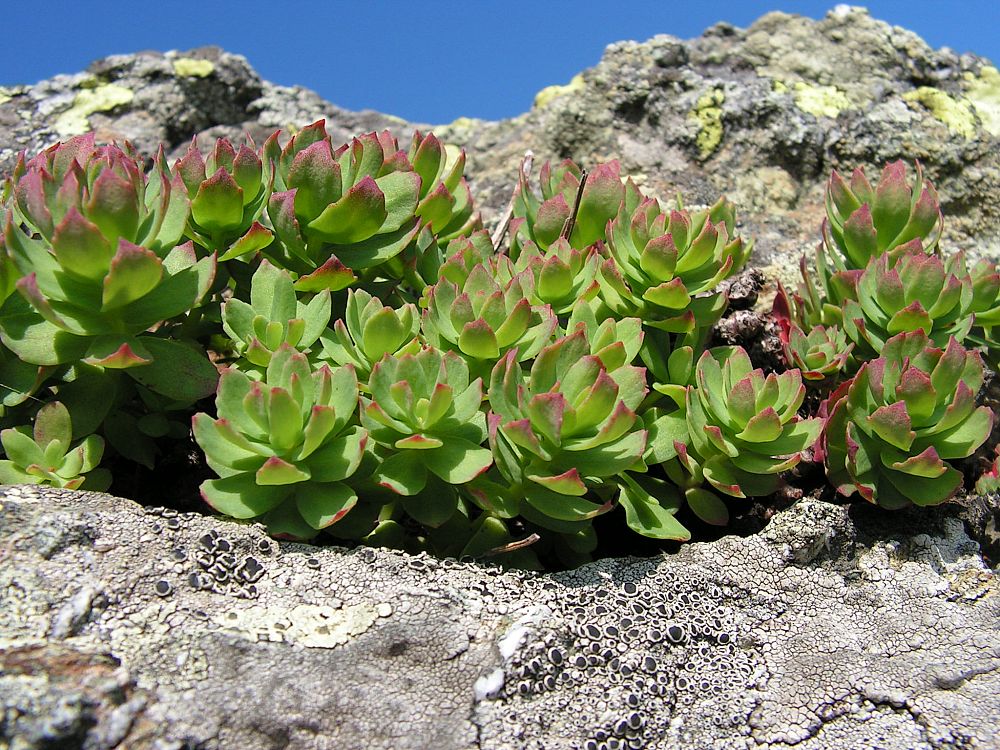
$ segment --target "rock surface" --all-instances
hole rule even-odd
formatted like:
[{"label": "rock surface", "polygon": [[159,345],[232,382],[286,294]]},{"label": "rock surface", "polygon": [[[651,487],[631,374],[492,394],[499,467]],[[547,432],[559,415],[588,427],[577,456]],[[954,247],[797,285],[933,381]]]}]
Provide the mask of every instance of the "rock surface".
[{"label": "rock surface", "polygon": [[154,509],[106,495],[6,486],[0,496],[0,747],[111,749],[418,748],[496,750],[511,748],[890,748],[997,747],[1000,740],[1000,582],[958,520],[942,513],[893,516],[806,500],[775,516],[761,535],[686,546],[678,554],[661,558],[604,560],[565,574],[532,574],[374,549],[349,551],[270,541],[261,527]]},{"label": "rock surface", "polygon": [[[5,487],[0,490],[0,748],[148,748],[157,750],[311,748],[920,748],[1000,746],[1000,583],[970,534],[997,552],[997,506],[888,515],[805,500],[776,515],[760,535],[685,546],[679,554],[655,560],[605,560],[569,573],[537,575],[374,550],[348,551],[269,542],[260,527],[148,509],[109,496]],[[469,148],[469,174],[488,221],[504,208],[523,152],[532,148],[537,162],[569,156],[585,165],[614,157],[649,190],[697,203],[727,192],[740,208],[745,232],[757,238],[756,263],[770,283],[791,273],[800,253],[813,247],[822,213],[822,186],[830,169],[918,157],[939,189],[946,213],[946,246],[1000,259],[1000,73],[984,58],[931,49],[914,34],[874,20],[859,9],[840,8],[819,22],[774,12],[744,31],[721,23],[690,42],[667,36],[609,46],[602,62],[564,86],[542,90],[531,113],[500,122],[461,120],[434,129],[449,142]],[[114,56],[94,63],[88,71],[0,91],[0,173],[9,170],[21,149],[32,152],[86,129],[178,156],[191,138],[265,136],[325,117],[335,138],[388,126],[404,139],[412,125],[384,114],[341,110],[308,90],[264,82],[241,56],[206,47],[195,51]]]}]

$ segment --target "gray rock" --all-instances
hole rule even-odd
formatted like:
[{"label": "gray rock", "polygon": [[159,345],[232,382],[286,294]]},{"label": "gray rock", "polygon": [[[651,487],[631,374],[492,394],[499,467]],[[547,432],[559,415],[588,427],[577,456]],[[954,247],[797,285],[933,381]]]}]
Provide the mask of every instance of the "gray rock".
[{"label": "gray rock", "polygon": [[566,573],[532,574],[382,550],[321,548],[269,540],[260,526],[140,506],[108,495],[6,486],[0,496],[0,747],[31,748],[417,748],[782,748],[786,749],[996,747],[1000,741],[1000,582],[953,513],[886,514],[806,499],[775,515],[760,535],[692,545],[663,558],[604,560]]}]

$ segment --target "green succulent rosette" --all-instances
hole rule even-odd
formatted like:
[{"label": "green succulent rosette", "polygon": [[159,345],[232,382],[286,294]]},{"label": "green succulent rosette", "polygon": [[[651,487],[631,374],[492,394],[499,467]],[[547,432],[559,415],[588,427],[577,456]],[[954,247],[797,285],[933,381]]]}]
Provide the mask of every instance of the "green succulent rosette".
[{"label": "green succulent rosette", "polygon": [[[582,170],[569,159],[553,168],[547,161],[540,171],[540,196],[529,186],[526,175],[522,172],[514,203],[514,218],[510,226],[512,241],[510,256],[515,260],[519,257],[521,246],[529,240],[544,251],[564,233],[564,229],[571,230],[567,238],[571,247],[580,250],[606,238],[607,222],[616,216],[623,201],[632,206],[638,203],[639,193],[630,180],[627,185],[621,179],[619,162],[615,161],[599,164],[587,175],[581,192]],[[580,198],[572,228],[567,224],[574,215],[578,193]]]},{"label": "green succulent rosette", "polygon": [[[211,288],[216,269],[215,255],[199,258],[191,241],[179,245],[190,212],[186,190],[179,176],[170,177],[160,153],[149,178],[142,172],[137,154],[114,146],[95,146],[93,134],[56,145],[28,162],[18,161],[5,223],[4,241],[19,277],[0,310],[0,339],[21,361],[45,367],[83,362],[108,369],[127,369],[132,378],[174,399],[192,401],[213,392],[217,378],[214,367],[194,343],[171,340],[167,321],[179,318],[198,305]],[[157,335],[146,333],[157,326]]]},{"label": "green succulent rosette", "polygon": [[106,490],[112,481],[109,470],[97,468],[105,448],[104,440],[96,435],[89,435],[74,444],[72,422],[69,412],[61,402],[53,401],[43,406],[36,415],[33,426],[6,429],[0,432],[0,441],[7,459],[0,460],[0,484],[41,484],[68,489]]},{"label": "green succulent rosette", "polygon": [[567,317],[578,302],[595,300],[600,290],[598,278],[601,255],[596,244],[582,250],[573,248],[566,239],[558,238],[543,252],[530,240],[522,247],[513,266],[513,273],[530,272],[533,282],[533,300],[535,304],[547,305],[559,316]]},{"label": "green succulent rosette", "polygon": [[468,365],[455,352],[442,352],[432,347],[426,347],[416,354],[386,355],[373,368],[368,382],[371,397],[362,397],[362,422],[377,445],[380,462],[372,477],[373,481],[404,499],[404,507],[410,515],[428,526],[439,526],[458,510],[459,497],[454,487],[466,484],[487,471],[493,461],[489,450],[482,446],[487,437],[485,416],[480,409],[483,393],[481,379],[471,380]]},{"label": "green succulent rosette", "polygon": [[375,364],[386,355],[400,356],[405,353],[416,354],[421,348],[419,337],[420,315],[415,305],[407,303],[396,309],[382,304],[381,300],[360,289],[350,289],[344,317],[335,319],[332,332],[328,328],[320,337],[322,351],[318,357],[343,365],[350,364],[356,369],[362,382],[362,390],[368,391],[367,382]]},{"label": "green succulent rosette", "polygon": [[550,341],[558,326],[558,320],[550,307],[532,304],[533,278],[529,272],[517,274],[502,286],[495,280],[492,264],[481,263],[474,267],[461,287],[445,278],[426,291],[427,307],[422,316],[422,330],[429,345],[461,352],[475,375],[488,374],[496,362],[511,351],[517,351],[518,362],[532,359]]},{"label": "green succulent rosette", "polygon": [[354,415],[359,401],[356,372],[349,366],[332,369],[324,365],[314,371],[305,355],[284,343],[272,355],[263,380],[254,380],[233,367],[223,371],[216,399],[217,420],[205,413],[196,414],[192,422],[195,439],[204,451],[208,465],[221,478],[203,481],[201,495],[216,511],[238,519],[260,519],[274,535],[306,539],[343,518],[358,503],[358,495],[348,483],[362,463],[369,434],[355,423]]},{"label": "green succulent rosette", "polygon": [[856,492],[870,502],[892,510],[910,505],[934,505],[949,499],[963,483],[963,473],[949,461],[969,456],[984,443],[993,428],[994,414],[987,406],[976,406],[976,396],[983,383],[984,372],[980,354],[967,351],[952,337],[942,350],[921,330],[893,336],[882,349],[881,356],[864,364],[852,379],[842,384],[820,408],[827,421],[816,457],[824,462],[830,482],[846,497]]},{"label": "green succulent rosette", "polygon": [[899,333],[922,330],[936,346],[943,346],[951,336],[962,342],[973,325],[973,283],[965,268],[964,253],[958,252],[944,261],[938,256],[926,254],[919,250],[909,250],[894,258],[887,254],[878,256],[857,276],[853,289],[844,292],[843,327],[849,338],[857,344],[859,353],[870,359],[882,351],[888,339]]},{"label": "green succulent rosette", "polygon": [[298,300],[290,274],[263,259],[252,278],[249,304],[233,296],[222,305],[222,327],[233,343],[236,354],[254,367],[244,369],[259,375],[268,366],[274,354],[283,344],[307,352],[327,328],[331,314],[330,291],[324,290],[314,295],[308,303]]},{"label": "green succulent rosette", "polygon": [[647,434],[635,412],[647,392],[644,369],[625,364],[610,371],[592,351],[584,328],[579,329],[540,350],[526,378],[515,351],[509,352],[493,369],[488,395],[490,406],[490,445],[504,482],[506,498],[523,498],[519,512],[532,523],[559,532],[574,532],[581,524],[610,509],[626,470],[644,471],[643,457]]},{"label": "green succulent rosette", "polygon": [[806,382],[817,383],[827,382],[837,377],[847,369],[855,344],[849,340],[843,329],[837,326],[825,327],[819,324],[806,334],[796,324],[790,324],[787,334],[782,336],[783,352],[788,367],[799,369]]},{"label": "green succulent rosette", "polygon": [[752,244],[735,235],[735,210],[730,202],[723,198],[708,208],[690,211],[680,208],[665,213],[654,199],[645,199],[629,213],[625,203],[609,227],[608,247],[610,256],[600,266],[601,300],[614,315],[640,317],[648,334],[640,356],[657,384],[687,385],[678,381],[669,363],[669,356],[679,347],[689,347],[695,355],[704,347],[711,327],[721,318],[727,303],[725,294],[717,289],[718,283],[741,270],[752,249]]},{"label": "green succulent rosette", "polygon": [[[782,485],[780,474],[798,464],[804,451],[815,443],[822,428],[822,419],[801,419],[797,414],[806,394],[800,372],[795,369],[779,374],[764,374],[761,369],[753,369],[749,356],[741,347],[716,347],[704,352],[696,364],[696,385],[688,386],[683,411],[662,415],[663,420],[651,434],[651,451],[646,461],[663,464],[669,478],[685,490],[686,498],[693,511],[709,523],[725,524],[729,518],[725,506],[710,493],[700,488],[706,483],[717,492],[736,498],[767,496]],[[682,416],[687,426],[679,424]]]},{"label": "green succulent rosette", "polygon": [[906,246],[913,246],[917,240],[925,252],[934,253],[941,235],[943,222],[937,194],[930,182],[924,181],[919,161],[915,165],[915,174],[912,184],[908,184],[905,162],[898,160],[886,165],[876,186],[872,187],[861,168],[855,169],[848,183],[835,169],[828,183],[825,196],[826,218],[822,227],[826,265],[831,272],[866,268],[873,259]]},{"label": "green succulent rosette", "polygon": [[195,138],[184,156],[175,163],[174,170],[181,178],[191,201],[191,212],[187,229],[188,236],[203,247],[218,252],[222,261],[252,253],[267,247],[273,239],[273,233],[259,223],[272,191],[273,175],[271,162],[263,163],[252,142],[243,145],[237,150],[228,139],[219,138],[207,158],[202,156]]},{"label": "green succulent rosette", "polygon": [[1000,367],[1000,274],[995,263],[984,258],[975,264],[970,274],[973,290],[973,298],[971,308],[974,315],[973,327],[967,338],[967,342],[983,347],[987,361],[994,370]]}]

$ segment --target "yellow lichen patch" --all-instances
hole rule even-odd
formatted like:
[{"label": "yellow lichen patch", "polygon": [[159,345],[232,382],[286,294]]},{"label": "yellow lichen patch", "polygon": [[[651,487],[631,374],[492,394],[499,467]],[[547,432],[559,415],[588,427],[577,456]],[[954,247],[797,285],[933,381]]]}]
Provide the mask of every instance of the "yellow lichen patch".
[{"label": "yellow lichen patch", "polygon": [[724,132],[721,106],[725,100],[725,95],[721,88],[716,87],[708,91],[700,97],[689,114],[689,118],[694,119],[700,125],[696,140],[701,159],[705,159],[713,153],[722,141]]},{"label": "yellow lichen patch", "polygon": [[772,90],[780,94],[789,93],[789,87],[783,82],[775,79],[772,83]]},{"label": "yellow lichen patch", "polygon": [[256,641],[280,641],[297,644],[310,648],[334,648],[367,631],[379,617],[387,617],[392,613],[391,606],[382,605],[376,606],[364,604],[337,608],[304,604],[287,609],[276,609],[259,606],[252,606],[243,610],[232,610],[216,617],[215,621],[224,628]]},{"label": "yellow lichen patch", "polygon": [[131,102],[134,96],[132,91],[124,87],[114,84],[104,84],[91,89],[83,89],[78,92],[71,107],[60,115],[56,120],[53,126],[54,131],[62,137],[70,137],[85,133],[91,128],[87,118],[96,112],[108,111]]},{"label": "yellow lichen patch", "polygon": [[582,74],[576,74],[567,85],[554,85],[546,87],[539,91],[536,95],[533,104],[534,108],[539,109],[546,106],[555,99],[583,88],[585,84]]},{"label": "yellow lichen patch", "polygon": [[812,115],[818,117],[836,118],[840,113],[851,106],[846,94],[836,86],[828,85],[812,85],[801,82],[796,82],[793,87],[795,103],[799,109]]},{"label": "yellow lichen patch", "polygon": [[975,114],[969,101],[956,99],[944,91],[931,87],[923,86],[902,95],[904,100],[921,105],[927,109],[933,117],[941,122],[952,132],[969,139],[973,138],[976,133],[976,121]]},{"label": "yellow lichen patch", "polygon": [[6,103],[6,102],[11,100],[12,97],[8,88],[0,87],[0,104]]},{"label": "yellow lichen patch", "polygon": [[207,60],[183,57],[176,59],[173,63],[173,69],[178,76],[185,77],[206,77],[212,73],[214,69],[214,64]]},{"label": "yellow lichen patch", "polygon": [[994,66],[983,66],[978,77],[968,71],[964,76],[967,83],[966,94],[983,123],[984,128],[992,135],[1000,137],[1000,71]]}]

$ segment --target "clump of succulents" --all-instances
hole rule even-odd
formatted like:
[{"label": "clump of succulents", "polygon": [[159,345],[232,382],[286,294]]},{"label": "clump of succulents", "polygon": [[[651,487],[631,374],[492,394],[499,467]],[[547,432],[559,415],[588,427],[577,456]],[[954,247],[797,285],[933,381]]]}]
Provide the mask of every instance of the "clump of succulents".
[{"label": "clump of succulents", "polygon": [[[580,250],[606,238],[607,222],[616,216],[623,201],[635,206],[640,194],[630,180],[627,186],[621,179],[619,162],[615,161],[600,164],[587,175],[570,159],[554,167],[546,161],[539,173],[540,197],[529,185],[526,176],[522,171],[514,205],[514,221],[511,226],[512,234],[523,242],[529,240],[542,250],[548,250],[549,246],[562,236],[567,239],[571,247]],[[516,259],[518,252],[516,242],[512,254]]]},{"label": "clump of succulents", "polygon": [[879,357],[864,364],[852,379],[842,384],[823,405],[826,423],[818,456],[825,464],[830,481],[843,495],[860,494],[864,499],[890,509],[911,504],[926,505],[941,503],[953,495],[963,483],[963,473],[948,461],[969,456],[989,437],[995,416],[987,406],[976,407],[976,396],[985,379],[980,355],[965,350],[953,337],[942,350],[921,330],[896,335],[885,344]]},{"label": "clump of succulents", "polygon": [[194,140],[184,156],[175,163],[174,170],[181,178],[192,203],[187,232],[198,244],[220,254],[222,260],[243,256],[267,247],[274,235],[259,222],[271,194],[273,175],[270,161],[266,165],[253,147],[252,140],[236,149],[228,139],[219,138],[206,159]]},{"label": "clump of succulents", "polygon": [[233,296],[222,305],[222,328],[233,342],[235,354],[258,368],[266,368],[276,350],[284,344],[300,350],[309,350],[329,325],[331,310],[330,294],[328,290],[321,290],[307,303],[297,299],[290,274],[282,269],[276,268],[264,258],[252,278],[249,304]]},{"label": "clump of succulents", "polygon": [[350,365],[331,370],[326,364],[314,370],[305,355],[284,343],[271,356],[263,380],[255,380],[233,367],[223,371],[216,399],[217,420],[205,413],[196,414],[192,424],[195,437],[218,479],[206,480],[201,486],[202,496],[217,511],[239,519],[259,518],[273,533],[295,538],[309,538],[344,517],[359,500],[356,491],[347,483],[357,471],[364,456],[369,434],[354,421],[359,392],[356,374]]},{"label": "clump of succulents", "polygon": [[341,365],[350,364],[355,368],[363,382],[367,382],[374,365],[386,355],[416,354],[421,348],[419,340],[420,315],[415,305],[407,302],[397,309],[382,304],[381,300],[360,289],[349,290],[344,316],[334,321],[332,333],[329,329],[319,337],[322,351],[318,356]]},{"label": "clump of succulents", "polygon": [[91,434],[74,444],[72,420],[66,407],[58,401],[51,401],[38,410],[33,427],[8,428],[0,432],[0,441],[7,458],[0,461],[0,484],[42,484],[69,489],[106,490],[111,482],[110,471],[97,468],[104,451],[104,442],[101,437]]},{"label": "clump of succulents", "polygon": [[[334,144],[321,121],[299,130],[282,145],[276,133],[260,148],[219,139],[205,154],[194,143],[171,170],[160,150],[147,173],[130,145],[98,147],[92,135],[22,158],[0,189],[0,481],[102,489],[111,481],[99,462],[131,462],[157,469],[159,450],[189,440],[188,418],[214,392],[215,414],[200,412],[189,422],[209,467],[218,475],[201,486],[204,499],[221,514],[265,523],[275,535],[307,540],[324,531],[337,538],[447,555],[498,555],[530,568],[546,555],[582,561],[597,547],[595,518],[619,508],[629,529],[652,539],[689,540],[688,512],[713,525],[728,521],[728,498],[766,497],[781,488],[787,471],[816,455],[841,494],[856,493],[887,508],[933,504],[953,496],[964,479],[955,461],[973,455],[993,429],[993,412],[976,404],[985,375],[980,356],[964,346],[981,346],[994,366],[1000,360],[1000,272],[986,260],[969,270],[961,253],[943,257],[939,249],[942,217],[934,189],[917,168],[912,181],[902,161],[888,165],[874,187],[859,169],[848,180],[833,172],[816,272],[791,294],[781,287],[774,303],[787,372],[765,373],[738,346],[706,349],[712,329],[728,305],[720,284],[745,266],[753,244],[737,235],[735,209],[728,200],[687,210],[680,201],[666,208],[623,177],[617,161],[596,165],[588,174],[570,161],[544,165],[537,190],[522,167],[509,223],[491,237],[483,228],[464,175],[465,154],[417,132],[404,150],[388,131]],[[817,416],[806,399],[806,382],[828,395]],[[995,491],[997,464],[979,481],[981,491]]]},{"label": "clump of succulents", "polygon": [[482,379],[472,380],[465,360],[453,352],[442,352],[432,347],[425,347],[416,354],[386,355],[375,365],[368,381],[370,396],[362,396],[362,423],[371,436],[379,462],[370,480],[400,497],[403,507],[410,516],[430,527],[440,526],[461,510],[457,487],[471,482],[489,469],[493,462],[491,452],[483,446],[487,435],[485,414],[480,409],[483,396]]},{"label": "clump of succulents", "polygon": [[718,492],[737,498],[766,496],[775,492],[782,484],[780,474],[796,466],[802,459],[803,453],[815,443],[822,428],[822,419],[802,418],[797,414],[806,394],[799,370],[792,369],[780,374],[764,374],[761,369],[753,369],[749,356],[741,347],[716,347],[703,353],[695,366],[696,384],[687,388],[684,411],[689,441],[672,444],[653,433],[658,450],[651,458],[658,462],[668,462],[667,474],[687,491],[687,499],[694,512],[709,522],[725,522],[724,507],[700,488],[704,482]]}]

